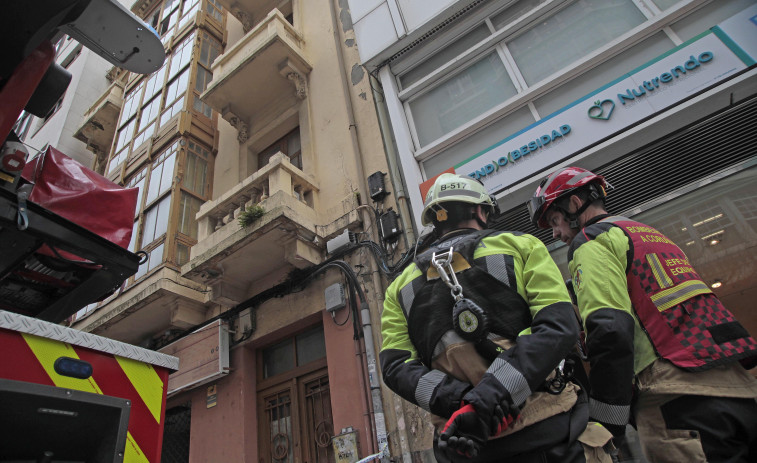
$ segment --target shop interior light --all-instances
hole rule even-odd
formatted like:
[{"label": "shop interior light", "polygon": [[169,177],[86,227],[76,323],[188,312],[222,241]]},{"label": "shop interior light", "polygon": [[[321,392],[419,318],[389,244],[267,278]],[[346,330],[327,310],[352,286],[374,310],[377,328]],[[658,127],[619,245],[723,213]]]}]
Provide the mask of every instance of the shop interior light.
[{"label": "shop interior light", "polygon": [[[722,213],[720,213],[713,216],[707,218],[698,222],[692,224],[694,228],[702,225],[719,219],[723,217],[725,215]],[[689,227],[683,227],[682,226],[681,231],[687,231]]]},{"label": "shop interior light", "polygon": [[719,288],[723,285],[722,281],[718,280],[716,280],[711,284],[711,288],[715,289]]},{"label": "shop interior light", "polygon": [[724,236],[725,230],[722,229],[715,232],[701,237],[702,240],[707,242],[711,246],[717,245],[722,241]]}]

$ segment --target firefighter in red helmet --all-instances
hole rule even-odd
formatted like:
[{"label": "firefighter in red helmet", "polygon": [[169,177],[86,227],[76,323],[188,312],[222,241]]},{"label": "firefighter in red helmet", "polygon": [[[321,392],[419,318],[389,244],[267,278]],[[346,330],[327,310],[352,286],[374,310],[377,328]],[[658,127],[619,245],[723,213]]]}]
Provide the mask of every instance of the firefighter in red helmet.
[{"label": "firefighter in red helmet", "polygon": [[605,208],[607,183],[602,176],[578,167],[566,167],[553,172],[539,186],[527,205],[532,223],[541,228],[551,228],[554,237],[568,244],[568,262],[579,309],[583,319],[590,366],[590,418],[604,424],[621,442],[628,422],[636,425],[644,454],[652,462],[751,462],[757,460],[757,381],[745,370],[757,365],[757,343],[725,307],[695,271],[684,252],[668,238],[653,227],[627,218],[608,214]]}]

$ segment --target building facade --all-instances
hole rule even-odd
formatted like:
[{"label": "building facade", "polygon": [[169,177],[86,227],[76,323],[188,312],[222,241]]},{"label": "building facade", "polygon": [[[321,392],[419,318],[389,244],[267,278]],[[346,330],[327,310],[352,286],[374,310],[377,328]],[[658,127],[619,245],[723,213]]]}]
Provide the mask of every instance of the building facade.
[{"label": "building facade", "polygon": [[[681,245],[695,268],[752,334],[757,332],[757,315],[750,302],[757,297],[757,161],[756,153],[757,93],[757,6],[753,0],[510,0],[506,1],[470,0],[423,2],[408,0],[349,0],[361,62],[375,78],[385,104],[380,106],[396,144],[388,146],[389,163],[397,165],[406,188],[417,229],[424,187],[440,173],[451,171],[481,179],[503,211],[495,227],[535,234],[545,242],[567,278],[566,246],[530,223],[525,204],[543,178],[561,166],[577,165],[604,175],[613,187],[608,196],[608,211],[651,224]],[[426,448],[427,442],[411,435],[411,452]]]},{"label": "building facade", "polygon": [[47,114],[42,117],[37,117],[27,112],[23,112],[16,125],[16,132],[19,137],[29,148],[30,156],[43,152],[47,146],[53,146],[85,166],[91,166],[94,161],[94,155],[91,148],[74,136],[79,130],[81,117],[102,93],[112,84],[116,76],[108,71],[113,67],[94,52],[67,36],[63,36],[55,45],[55,62],[71,74],[71,80],[65,92]]},{"label": "building facade", "polygon": [[88,110],[77,134],[94,152],[96,170],[115,182],[140,189],[130,249],[144,257],[140,269],[107,299],[81,309],[71,321],[72,327],[179,356],[181,369],[170,378],[163,441],[163,462],[235,461],[240,462],[354,461],[385,449],[394,398],[380,387],[376,367],[378,322],[384,289],[400,264],[413,230],[402,236],[397,227],[407,209],[403,193],[384,186],[390,172],[369,76],[360,65],[347,4],[339,1],[196,0],[138,0],[130,9],[160,34],[168,56],[162,68],[147,77],[111,70],[117,77]]}]

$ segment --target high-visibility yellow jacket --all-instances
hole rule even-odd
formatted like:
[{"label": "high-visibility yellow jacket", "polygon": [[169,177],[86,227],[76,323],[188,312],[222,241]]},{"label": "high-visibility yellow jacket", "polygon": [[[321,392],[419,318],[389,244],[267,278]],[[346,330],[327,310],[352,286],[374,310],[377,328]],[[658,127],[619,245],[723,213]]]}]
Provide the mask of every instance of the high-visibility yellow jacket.
[{"label": "high-visibility yellow jacket", "polygon": [[[574,346],[577,338],[578,326],[568,292],[559,270],[541,241],[530,235],[507,232],[460,230],[445,236],[423,253],[397,277],[387,289],[381,321],[383,342],[380,357],[384,382],[403,398],[440,417],[447,418],[466,401],[479,410],[494,406],[503,398],[520,407],[531,397],[542,388],[545,380]],[[493,358],[480,355],[470,342],[464,340],[454,330],[452,319],[454,300],[450,290],[439,278],[434,265],[429,265],[431,253],[446,251],[451,247],[464,259],[453,262],[465,296],[486,310],[492,340],[505,347]],[[558,407],[545,406],[552,414],[570,409],[576,401],[576,387],[547,401],[562,401]],[[541,407],[527,405],[523,412]]]}]

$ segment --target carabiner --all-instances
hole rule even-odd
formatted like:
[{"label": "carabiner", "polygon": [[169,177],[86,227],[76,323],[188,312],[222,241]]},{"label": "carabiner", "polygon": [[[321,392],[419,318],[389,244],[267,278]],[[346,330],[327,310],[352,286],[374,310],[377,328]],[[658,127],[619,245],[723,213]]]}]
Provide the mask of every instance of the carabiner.
[{"label": "carabiner", "polygon": [[452,265],[453,257],[453,247],[450,247],[449,251],[437,255],[436,251],[432,255],[431,262],[437,269],[442,280],[451,290],[451,294],[456,301],[463,299],[463,290],[457,279]]}]

